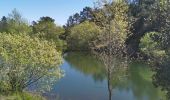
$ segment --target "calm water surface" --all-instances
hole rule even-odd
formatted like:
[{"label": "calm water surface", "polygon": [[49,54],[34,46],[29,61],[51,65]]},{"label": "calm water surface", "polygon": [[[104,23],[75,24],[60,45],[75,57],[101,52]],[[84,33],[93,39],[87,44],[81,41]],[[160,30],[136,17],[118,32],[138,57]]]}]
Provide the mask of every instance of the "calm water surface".
[{"label": "calm water surface", "polygon": [[[153,86],[151,77],[153,73],[150,71],[147,65],[140,62],[136,62],[129,64],[129,68],[126,74],[119,70],[111,80],[109,84],[108,83],[108,81],[107,74],[103,65],[100,61],[97,60],[92,56],[88,54],[82,53],[68,53],[64,58],[64,62],[62,66],[61,67],[65,72],[65,76],[62,78],[57,82],[56,82],[51,91],[44,94],[45,97],[49,100],[109,100],[109,89],[110,89],[111,89],[110,93],[111,93],[112,100],[164,100],[164,93],[162,92],[158,89]],[[125,77],[119,77],[123,75]],[[109,88],[108,90],[108,84]]]}]

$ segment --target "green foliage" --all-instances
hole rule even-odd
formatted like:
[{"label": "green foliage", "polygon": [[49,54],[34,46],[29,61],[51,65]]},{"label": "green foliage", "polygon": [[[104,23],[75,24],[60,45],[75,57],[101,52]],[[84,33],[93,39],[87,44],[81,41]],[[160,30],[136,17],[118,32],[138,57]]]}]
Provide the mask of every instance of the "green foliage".
[{"label": "green foliage", "polygon": [[122,57],[121,56],[126,53],[125,42],[129,35],[130,35],[129,31],[130,23],[129,25],[127,14],[128,10],[128,6],[126,2],[122,1],[116,1],[108,2],[108,0],[99,0],[98,5],[99,6],[94,14],[94,21],[102,30],[101,34],[97,36],[96,37],[96,38],[92,44],[92,49],[95,51],[99,51],[101,54],[100,50],[101,51],[104,53],[104,51],[107,55],[110,51],[111,55]]},{"label": "green foliage", "polygon": [[8,26],[7,21],[7,19],[4,15],[1,19],[0,24],[0,32],[6,32],[7,30],[7,24]]},{"label": "green foliage", "polygon": [[72,27],[73,26],[81,23],[85,21],[89,21],[92,20],[92,16],[93,18],[92,13],[92,8],[88,7],[84,7],[82,11],[79,12],[81,13],[75,13],[74,15],[70,16],[69,17],[67,21],[66,27],[69,28],[67,27]]},{"label": "green foliage", "polygon": [[129,8],[128,9],[128,5],[124,2],[116,2],[112,4],[111,7],[111,12],[115,12],[113,14],[114,17],[111,23],[111,32],[113,35],[116,41],[117,40],[118,42],[122,42],[120,43],[125,44],[125,42],[128,37],[129,33],[129,29],[130,25],[128,21],[127,13]]},{"label": "green foliage", "polygon": [[54,24],[54,19],[53,19],[49,17],[41,17],[39,21],[37,22],[33,22],[33,27],[32,25],[33,31],[32,35],[37,36],[42,39],[48,40],[49,41],[53,41],[55,42],[57,46],[62,46],[64,42],[62,40],[61,41],[59,37],[63,32],[64,34],[64,29],[62,27],[58,26],[56,26],[55,22]]},{"label": "green foliage", "polygon": [[169,5],[165,6],[165,7],[162,11],[162,16],[164,17],[160,18],[164,20],[162,21],[163,25],[161,26],[161,30],[162,36],[161,34],[162,41],[162,45],[164,49],[168,50],[170,47],[170,2]]},{"label": "green foliage", "polygon": [[3,17],[0,23],[1,28],[0,26],[0,32],[5,32],[18,34],[21,33],[30,33],[32,31],[31,26],[30,28],[27,22],[24,18],[23,19],[21,15],[15,8],[9,15],[6,19],[6,17]]},{"label": "green foliage", "polygon": [[24,92],[22,93],[14,93],[10,95],[6,96],[0,96],[0,99],[3,100],[45,100],[45,98],[44,98],[39,95],[37,95],[29,93]]},{"label": "green foliage", "polygon": [[[120,71],[118,70],[122,68],[120,65],[116,65],[116,60],[114,61],[110,55],[119,56],[124,57],[127,51],[127,47],[132,46],[133,51],[139,51],[134,48],[140,48],[143,53],[152,58],[162,58],[167,57],[170,53],[170,5],[168,0],[129,0],[129,4],[123,0],[100,0],[97,3],[97,7],[93,9],[86,7],[81,12],[69,17],[66,27],[65,27],[67,32],[61,27],[56,25],[54,19],[47,17],[41,17],[39,21],[34,22],[32,26],[29,26],[28,22],[23,18],[19,12],[15,9],[6,17],[2,17],[0,24],[0,70],[0,91],[4,92],[13,91],[21,91],[29,85],[39,81],[39,84],[43,85],[42,91],[50,89],[49,85],[56,81],[56,78],[61,76],[62,72],[58,67],[62,61],[61,52],[57,50],[66,43],[60,39],[60,35],[65,32],[64,37],[67,41],[69,49],[72,50],[87,50],[92,49],[98,51],[97,55],[98,54],[105,64],[106,69],[108,74],[108,79],[113,77],[112,75],[119,77],[113,79],[118,80],[120,75],[117,75],[125,72],[124,70]],[[168,90],[168,94],[170,94],[168,73],[169,73],[168,67],[169,62],[164,64],[160,59],[161,67],[156,68],[155,80],[158,86],[161,86],[164,90]],[[88,73],[92,73],[93,69],[89,70],[82,66],[81,69]],[[76,59],[70,60],[75,64]],[[113,67],[117,71],[112,72]],[[133,34],[129,36],[130,32],[130,30]],[[134,24],[131,27],[130,22]],[[127,42],[128,46],[125,46]],[[113,82],[112,84],[118,84]],[[21,99],[19,96],[17,99]],[[111,66],[113,65],[118,67]]]},{"label": "green foliage", "polygon": [[166,22],[166,17],[168,13],[169,10],[165,10],[168,6],[168,0],[131,0],[131,2],[129,6],[128,16],[129,20],[132,24],[131,29],[132,35],[127,39],[127,43],[129,47],[131,52],[134,52],[134,56],[138,56],[137,55],[140,50],[139,49],[140,40],[143,36],[149,32],[159,32],[162,30],[161,27],[164,27]]},{"label": "green foliage", "polygon": [[[169,32],[170,32],[169,27],[170,29],[170,22],[169,24],[170,19],[169,15],[170,13],[170,9],[169,2],[165,0],[159,0],[157,1],[152,1],[152,3],[153,7],[149,7],[149,5],[147,5],[147,9],[150,9],[151,14],[147,15],[145,14],[147,13],[143,14],[142,15],[147,18],[145,18],[145,21],[143,25],[147,26],[144,29],[148,28],[148,30],[144,30],[144,32],[146,32],[144,36],[140,41],[140,47],[141,51],[142,51],[146,54],[154,59],[154,57],[158,58],[162,56],[165,56],[168,52],[170,42],[169,41],[170,37]],[[146,31],[152,31],[154,29],[155,31],[153,32],[149,32],[149,33]]]},{"label": "green foliage", "polygon": [[160,36],[161,34],[157,32],[149,32],[151,33],[146,33],[146,35],[141,39],[140,43],[140,47],[141,51],[148,55],[148,56],[153,57],[158,57],[165,56],[165,50],[162,49],[161,46]]},{"label": "green foliage", "polygon": [[23,34],[12,34],[0,33],[0,65],[1,63],[0,70],[0,81],[2,90],[21,91],[28,86],[37,81],[43,77],[49,75],[56,75],[54,76],[59,77],[61,76],[61,72],[58,66],[62,63],[62,61],[61,52],[57,51],[55,46],[53,42],[43,41],[38,38],[31,38],[30,36]]},{"label": "green foliage", "polygon": [[74,50],[88,50],[89,48],[89,43],[93,41],[91,40],[94,40],[96,36],[100,33],[100,31],[99,27],[95,25],[95,23],[87,21],[84,22],[78,25],[76,25],[70,29],[70,32],[68,38],[67,36],[67,41],[69,49]]},{"label": "green foliage", "polygon": [[[156,6],[152,6],[155,8],[151,10],[151,14],[152,16],[150,19],[150,21],[146,20],[150,23],[152,22],[151,27],[148,27],[148,25],[144,24],[148,28],[154,27],[154,31],[156,29],[157,32],[152,32],[146,33],[142,39],[140,41],[140,48],[142,52],[143,52],[153,60],[153,66],[152,68],[154,71],[155,72],[153,76],[153,83],[154,83],[156,87],[160,87],[162,90],[166,91],[167,95],[167,100],[169,100],[170,98],[170,86],[169,71],[170,73],[169,63],[170,37],[169,32],[170,34],[170,4],[169,6],[170,2],[167,0],[158,0],[153,2],[157,4]],[[150,4],[148,7],[150,8]]]}]

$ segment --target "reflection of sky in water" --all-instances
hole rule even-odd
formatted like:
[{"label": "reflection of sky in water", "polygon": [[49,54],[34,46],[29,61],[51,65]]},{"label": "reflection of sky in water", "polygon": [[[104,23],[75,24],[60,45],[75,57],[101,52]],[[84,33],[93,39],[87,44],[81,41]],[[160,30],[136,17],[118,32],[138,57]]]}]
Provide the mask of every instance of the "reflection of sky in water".
[{"label": "reflection of sky in water", "polygon": [[[109,98],[108,93],[107,80],[106,75],[103,71],[104,69],[97,66],[95,66],[99,64],[96,64],[96,60],[92,59],[86,55],[82,55],[77,57],[73,54],[74,55],[67,55],[71,57],[69,57],[65,60],[63,65],[61,66],[65,71],[65,76],[57,82],[56,83],[51,91],[44,94],[49,100],[56,100],[56,98],[60,98],[60,100],[108,100]],[[112,94],[112,99],[115,100],[160,100],[162,94],[159,90],[154,88],[150,79],[151,73],[147,67],[143,67],[147,65],[135,63],[136,64],[132,64],[129,70],[129,76],[126,80],[112,83],[114,84]],[[87,65],[83,64],[87,63]],[[96,67],[96,71],[95,73],[95,69]],[[91,67],[86,67],[89,66]],[[94,68],[89,68],[92,67]],[[104,79],[103,77],[104,74]]]}]

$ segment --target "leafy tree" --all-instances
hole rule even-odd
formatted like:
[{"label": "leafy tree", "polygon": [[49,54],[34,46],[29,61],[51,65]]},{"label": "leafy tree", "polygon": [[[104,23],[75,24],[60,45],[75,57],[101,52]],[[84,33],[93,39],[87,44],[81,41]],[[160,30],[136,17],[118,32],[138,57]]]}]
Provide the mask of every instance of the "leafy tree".
[{"label": "leafy tree", "polygon": [[27,22],[24,18],[23,19],[21,15],[15,8],[9,15],[7,18],[7,26],[5,31],[4,32],[19,34],[20,33],[30,33],[32,31]]},{"label": "leafy tree", "polygon": [[107,74],[107,80],[109,95],[109,100],[112,100],[112,88],[113,90],[112,83],[112,79],[116,79],[115,80],[119,79],[119,77],[124,77],[122,76],[115,77],[118,71],[118,73],[120,73],[120,69],[124,69],[123,70],[121,75],[126,72],[127,64],[127,59],[125,42],[129,34],[129,25],[127,17],[128,6],[125,1],[103,0],[99,0],[99,2],[97,2],[97,8],[95,8],[95,10],[93,14],[93,20],[95,23],[95,24],[99,26],[101,30],[101,32],[90,45],[93,52],[104,64],[105,69]]},{"label": "leafy tree", "polygon": [[3,91],[14,91],[12,92],[18,91],[22,92],[26,87],[36,82],[44,77],[51,75],[56,77],[57,78],[61,76],[61,72],[59,68],[59,66],[62,62],[61,52],[57,51],[55,46],[53,42],[43,41],[36,37],[32,38],[30,36],[23,34],[10,34],[0,33],[0,65],[1,63],[0,70],[0,82],[1,86],[0,90]]},{"label": "leafy tree", "polygon": [[168,3],[159,3],[159,8],[157,8],[158,13],[160,14],[157,20],[157,22],[158,20],[161,26],[158,26],[160,27],[156,29],[158,29],[157,32],[153,32],[145,33],[145,35],[141,38],[140,43],[140,49],[151,58],[155,59],[154,58],[154,57],[158,58],[158,57],[167,55],[168,54],[169,46],[170,41],[169,43],[170,36],[169,35],[170,29],[169,31],[170,26],[170,22],[169,24],[170,19],[169,14],[170,14],[169,9],[170,11],[170,5],[169,7]]},{"label": "leafy tree", "polygon": [[67,41],[69,49],[74,50],[89,50],[90,45],[89,45],[92,40],[94,40],[96,36],[100,33],[100,31],[99,27],[96,26],[95,23],[87,21],[84,22],[78,25],[76,25],[70,29],[70,33],[68,37],[67,36]]},{"label": "leafy tree", "polygon": [[75,26],[76,25],[80,24],[86,21],[94,22],[92,21],[93,17],[93,14],[92,14],[94,11],[95,10],[89,7],[84,7],[83,10],[78,13],[76,13],[71,16],[70,15],[67,21],[66,25],[64,25],[65,31],[65,33],[61,35],[61,37],[63,40],[67,40],[66,39],[70,32],[71,28]]},{"label": "leafy tree", "polygon": [[32,36],[33,35],[37,36],[43,39],[50,40],[48,41],[53,41],[55,42],[57,46],[61,46],[63,44],[61,44],[62,42],[59,37],[63,32],[64,34],[64,29],[62,27],[58,26],[57,27],[54,21],[55,21],[55,20],[49,17],[41,17],[39,21],[37,22],[34,21],[32,26],[33,30]]},{"label": "leafy tree", "polygon": [[0,32],[6,32],[7,30],[8,25],[7,20],[8,19],[4,16],[3,16],[0,22]]},{"label": "leafy tree", "polygon": [[92,16],[93,18],[92,13],[93,12],[92,8],[88,7],[83,8],[83,11],[80,11],[80,13],[76,13],[68,18],[67,22],[66,27],[71,27],[75,25],[79,24],[85,21],[89,21],[92,20]]},{"label": "leafy tree", "polygon": [[92,50],[93,49],[100,52],[101,51],[109,53],[110,51],[111,55],[123,56],[121,55],[126,52],[125,42],[127,38],[130,34],[129,31],[129,27],[130,25],[128,21],[127,15],[128,9],[128,5],[123,1],[113,1],[109,2],[106,0],[100,0],[102,1],[98,3],[99,7],[94,9],[96,9],[96,10],[93,14],[93,20],[96,24],[97,25],[102,29],[102,31],[100,35],[96,37],[96,40],[94,40],[91,46],[92,46]]},{"label": "leafy tree", "polygon": [[80,22],[83,22],[87,20],[92,20],[93,16],[92,15],[93,9],[89,7],[86,7],[82,9],[84,10],[80,12],[80,16],[81,16]]},{"label": "leafy tree", "polygon": [[139,52],[139,48],[140,40],[146,33],[153,32],[160,32],[162,26],[164,26],[165,18],[165,17],[160,9],[161,5],[160,2],[163,1],[167,1],[165,0],[132,0],[134,1],[130,3],[129,7],[129,11],[128,16],[132,24],[131,30],[132,34],[127,40],[126,42],[129,47],[129,50],[132,52],[134,52],[133,56],[137,56],[135,55]]}]

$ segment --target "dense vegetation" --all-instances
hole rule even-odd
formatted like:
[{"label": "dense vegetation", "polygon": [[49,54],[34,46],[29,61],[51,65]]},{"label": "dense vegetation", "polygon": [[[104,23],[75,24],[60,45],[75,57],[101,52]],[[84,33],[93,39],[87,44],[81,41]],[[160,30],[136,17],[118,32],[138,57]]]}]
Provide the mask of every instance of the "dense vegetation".
[{"label": "dense vegetation", "polygon": [[65,41],[62,41],[59,37],[60,35],[64,33],[64,28],[60,27],[61,26],[56,26],[55,21],[55,20],[47,16],[48,17],[41,17],[39,21],[35,22],[34,20],[32,23],[34,25],[30,26],[32,27],[32,34],[30,35],[37,36],[42,39],[45,39],[46,40],[55,42],[56,46],[61,47],[66,44],[63,42]]},{"label": "dense vegetation", "polygon": [[[1,33],[0,36],[0,45],[1,69],[0,68],[1,74],[0,72],[1,81],[0,79],[1,87],[2,91],[21,91],[29,85],[35,82],[39,79],[45,75],[49,74],[56,73],[57,66],[61,64],[62,60],[61,53],[55,49],[55,45],[47,41],[42,41],[37,38],[29,38],[31,37],[24,34],[13,34]],[[49,70],[53,70],[51,71],[49,73]]]},{"label": "dense vegetation", "polygon": [[96,25],[95,24],[95,23],[87,21],[85,21],[78,25],[75,25],[72,29],[71,27],[69,34],[71,35],[67,36],[68,48],[68,49],[75,50],[89,50],[90,48],[90,42],[92,42],[96,37],[97,36],[99,35],[100,31],[99,27]]},{"label": "dense vegetation", "polygon": [[[62,61],[62,56],[61,54],[62,52],[58,46],[59,46],[63,45],[57,41],[59,41],[59,36],[63,31],[64,30],[60,27],[55,25],[53,19],[51,22],[50,19],[52,18],[46,17],[42,17],[38,23],[31,26],[27,23],[17,11],[15,8],[10,15],[7,17],[3,17],[1,21],[0,22],[0,32],[1,30],[0,37],[0,66],[0,93],[4,94],[5,95],[12,95],[11,98],[14,97],[13,99],[22,100],[31,100],[34,98],[38,100],[43,99],[40,97],[32,96],[28,93],[24,92],[27,87],[39,81],[43,81],[43,77],[50,79],[51,77],[51,81],[55,81],[63,75],[62,71],[60,70],[59,65],[61,65]],[[50,89],[50,82],[47,83],[49,84],[44,84],[43,89],[45,89],[40,91],[45,91]],[[4,99],[3,95],[1,99]]]},{"label": "dense vegetation", "polygon": [[[114,73],[110,71],[113,69],[111,67],[114,62],[110,62],[109,58],[111,59],[115,57],[121,58],[134,57],[136,58],[140,56],[154,65],[153,70],[156,72],[153,78],[155,85],[161,87],[168,92],[168,97],[170,97],[170,90],[169,88],[170,84],[168,75],[169,70],[169,66],[170,42],[170,2],[167,0],[121,0],[108,2],[107,0],[102,0],[97,2],[95,8],[86,7],[79,13],[77,13],[69,17],[67,24],[62,27],[56,25],[54,19],[47,16],[46,17],[42,17],[37,21],[33,21],[31,25],[14,9],[9,16],[3,16],[0,22],[0,73],[0,92],[4,92],[8,93],[13,92],[22,92],[28,86],[46,76],[56,74],[58,78],[62,73],[58,67],[62,62],[62,53],[61,48],[67,44],[67,51],[72,51],[76,50],[81,51],[92,51],[92,53],[97,54],[104,63],[109,74]],[[162,72],[166,72],[163,75]]]}]

